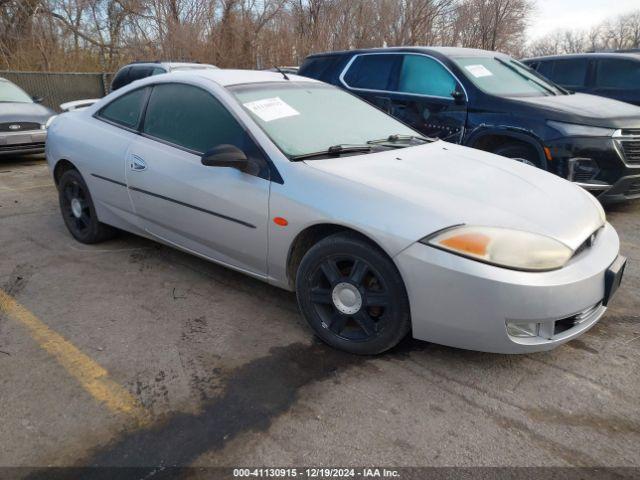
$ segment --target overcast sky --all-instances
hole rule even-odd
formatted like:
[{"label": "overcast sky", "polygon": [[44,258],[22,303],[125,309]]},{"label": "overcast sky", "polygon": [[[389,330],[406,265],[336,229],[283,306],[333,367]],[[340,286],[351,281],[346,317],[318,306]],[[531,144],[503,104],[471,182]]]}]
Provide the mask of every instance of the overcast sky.
[{"label": "overcast sky", "polygon": [[534,40],[556,30],[569,28],[574,29],[586,29],[607,19],[632,10],[640,10],[640,0],[536,0],[537,7],[528,30],[528,36],[530,40]]}]

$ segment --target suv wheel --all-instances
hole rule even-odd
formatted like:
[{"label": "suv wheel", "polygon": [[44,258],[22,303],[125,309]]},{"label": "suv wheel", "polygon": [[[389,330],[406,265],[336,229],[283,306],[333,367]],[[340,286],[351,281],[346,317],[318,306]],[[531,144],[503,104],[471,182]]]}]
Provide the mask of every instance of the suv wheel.
[{"label": "suv wheel", "polygon": [[304,316],[310,325],[321,339],[333,347],[355,354],[378,354],[395,346],[410,331],[410,315],[409,304],[403,281],[393,262],[379,249],[354,234],[340,233],[321,240],[308,251],[302,260],[296,276],[296,286],[298,302]]},{"label": "suv wheel", "polygon": [[509,143],[500,146],[492,152],[492,153],[516,160],[526,164],[546,170],[546,165],[541,160],[535,148],[521,143]]},{"label": "suv wheel", "polygon": [[97,243],[114,237],[117,232],[114,228],[98,221],[94,205],[87,186],[79,172],[73,169],[65,172],[60,179],[58,186],[60,208],[66,226],[74,238],[80,242],[88,244]]}]

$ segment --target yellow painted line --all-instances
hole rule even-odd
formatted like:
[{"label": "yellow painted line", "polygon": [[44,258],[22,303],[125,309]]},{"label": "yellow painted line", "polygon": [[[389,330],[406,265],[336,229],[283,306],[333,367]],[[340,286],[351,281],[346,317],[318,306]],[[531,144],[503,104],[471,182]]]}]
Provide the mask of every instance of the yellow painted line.
[{"label": "yellow painted line", "polygon": [[148,423],[150,419],[149,414],[136,398],[120,385],[109,378],[108,373],[105,369],[63,337],[51,329],[4,291],[0,289],[0,312],[25,326],[34,340],[46,351],[58,361],[81,385],[88,393],[114,413],[124,414],[132,418],[140,427]]}]

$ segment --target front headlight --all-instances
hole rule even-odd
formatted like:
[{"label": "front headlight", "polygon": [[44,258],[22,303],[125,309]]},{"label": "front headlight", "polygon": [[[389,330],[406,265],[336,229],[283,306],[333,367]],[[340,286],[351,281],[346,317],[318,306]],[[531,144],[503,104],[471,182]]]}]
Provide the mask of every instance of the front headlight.
[{"label": "front headlight", "polygon": [[56,118],[57,118],[57,115],[54,115],[50,117],[49,118],[44,125],[44,129],[48,129]]},{"label": "front headlight", "polygon": [[422,239],[422,243],[473,259],[498,266],[512,269],[530,271],[542,271],[560,268],[573,256],[573,250],[559,241],[546,236],[527,232],[496,227],[476,226],[458,226]]},{"label": "front headlight", "polygon": [[547,120],[547,125],[556,130],[566,137],[581,137],[585,136],[590,137],[610,137],[614,134],[614,129],[575,124]]}]

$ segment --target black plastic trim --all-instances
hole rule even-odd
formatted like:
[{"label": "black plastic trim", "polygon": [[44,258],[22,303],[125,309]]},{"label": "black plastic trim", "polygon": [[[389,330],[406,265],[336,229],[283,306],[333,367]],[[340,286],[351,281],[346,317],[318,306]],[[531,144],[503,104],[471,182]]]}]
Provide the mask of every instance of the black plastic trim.
[{"label": "black plastic trim", "polygon": [[199,207],[168,197],[135,187],[131,187],[121,182],[92,173],[91,175],[102,180],[116,184],[137,192],[155,197],[161,199],[189,208],[221,218],[253,229],[257,228],[256,226],[247,222],[215,212]]},{"label": "black plastic trim", "polygon": [[165,200],[176,204],[209,214],[247,227],[255,229],[256,226],[247,222],[215,212],[208,210],[170,198],[165,196],[141,189],[134,187],[127,187],[131,190]]},{"label": "black plastic trim", "polygon": [[91,176],[101,179],[105,181],[109,182],[122,186],[126,188],[127,186],[126,184],[109,178],[96,174],[92,173]]}]

